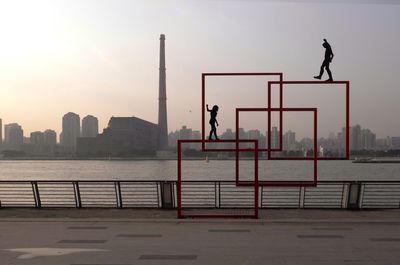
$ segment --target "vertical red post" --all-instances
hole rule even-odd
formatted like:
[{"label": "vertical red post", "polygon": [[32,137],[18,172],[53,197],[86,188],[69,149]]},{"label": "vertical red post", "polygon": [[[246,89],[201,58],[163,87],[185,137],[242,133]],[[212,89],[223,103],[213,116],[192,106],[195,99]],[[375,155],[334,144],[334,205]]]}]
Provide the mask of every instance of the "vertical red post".
[{"label": "vertical red post", "polygon": [[[236,133],[236,139],[240,140],[239,139],[239,111],[236,107],[236,130],[235,135]],[[236,162],[235,173],[236,184],[238,184],[239,178],[239,164],[240,163]],[[236,161],[239,161],[239,141],[236,141],[235,146],[236,144],[236,150],[235,155]]]},{"label": "vertical red post", "polygon": [[254,142],[254,156],[255,156],[254,160],[255,174],[254,193],[254,218],[257,219],[258,219],[259,209],[258,200],[259,202],[259,190],[258,169],[258,160],[259,156],[258,147],[258,140],[257,140],[255,141]]},{"label": "vertical red post", "polygon": [[[283,151],[283,113],[284,112],[280,111],[279,122],[280,122],[279,129],[280,129],[279,136],[279,146],[278,150]],[[279,108],[283,108],[283,79],[281,74],[280,83],[280,104]]]},{"label": "vertical red post", "polygon": [[181,142],[182,141],[178,140],[178,147],[177,145],[178,151],[178,156],[177,171],[178,175],[177,188],[177,204],[178,209],[177,212],[178,218],[184,218],[182,217],[181,200],[181,184],[182,186],[181,179]]},{"label": "vertical red post", "polygon": [[314,159],[313,161],[314,165],[314,183],[317,184],[317,169],[318,151],[318,147],[317,124],[318,124],[317,119],[317,110],[314,110],[314,153],[313,151]]},{"label": "vertical red post", "polygon": [[267,152],[267,158],[270,159],[271,157],[271,110],[271,84],[272,83],[268,82],[268,118],[267,125],[268,129],[267,130],[267,143],[268,147]]},{"label": "vertical red post", "polygon": [[348,80],[346,83],[346,159],[349,160],[350,158],[350,83]]},{"label": "vertical red post", "polygon": [[203,138],[202,145],[202,149],[204,152],[205,146],[205,141],[204,143],[205,137],[205,103],[205,75],[203,72],[202,77],[202,96],[202,108],[201,106],[202,112],[202,140]]}]

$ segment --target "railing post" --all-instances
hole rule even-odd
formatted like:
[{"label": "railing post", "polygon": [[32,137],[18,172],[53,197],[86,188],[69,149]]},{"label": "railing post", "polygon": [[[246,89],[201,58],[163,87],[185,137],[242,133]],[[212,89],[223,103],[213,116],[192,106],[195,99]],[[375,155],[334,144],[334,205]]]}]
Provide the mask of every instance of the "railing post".
[{"label": "railing post", "polygon": [[35,201],[35,205],[37,208],[41,208],[41,204],[40,195],[37,182],[36,181],[32,181],[31,183],[32,187],[33,195]]},{"label": "railing post", "polygon": [[355,181],[356,182],[351,182],[349,186],[349,189],[347,201],[347,209],[356,210],[356,209],[360,209],[360,204],[359,206],[360,201],[361,189],[361,185],[359,182]]},{"label": "railing post", "polygon": [[219,180],[218,185],[218,208],[221,208],[221,183]]},{"label": "railing post", "polygon": [[79,183],[76,181],[73,182],[73,183],[75,198],[76,208],[82,208],[81,198],[80,194]]},{"label": "railing post", "polygon": [[218,202],[217,204],[218,199],[217,192],[217,182],[214,182],[214,201],[215,199],[214,206],[216,208],[218,208]]},{"label": "railing post", "polygon": [[304,208],[305,202],[306,191],[306,187],[300,187],[299,198],[299,208]]},{"label": "railing post", "polygon": [[121,190],[120,183],[119,181],[115,181],[114,183],[115,187],[116,199],[118,209],[119,208],[123,208],[123,204]]},{"label": "railing post", "polygon": [[173,188],[172,184],[174,184],[170,181],[163,181],[165,182],[161,182],[161,190],[162,208],[165,209],[169,209],[173,208]]}]

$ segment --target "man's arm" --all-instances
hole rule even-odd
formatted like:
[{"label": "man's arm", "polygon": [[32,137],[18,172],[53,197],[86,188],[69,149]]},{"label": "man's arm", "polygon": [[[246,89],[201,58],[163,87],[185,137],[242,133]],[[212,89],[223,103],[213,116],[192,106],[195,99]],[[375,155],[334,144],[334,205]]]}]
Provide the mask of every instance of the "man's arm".
[{"label": "man's arm", "polygon": [[333,52],[331,52],[330,62],[331,62],[334,56]]},{"label": "man's arm", "polygon": [[207,111],[210,112],[211,111],[208,106],[208,104],[205,106],[207,107]]}]

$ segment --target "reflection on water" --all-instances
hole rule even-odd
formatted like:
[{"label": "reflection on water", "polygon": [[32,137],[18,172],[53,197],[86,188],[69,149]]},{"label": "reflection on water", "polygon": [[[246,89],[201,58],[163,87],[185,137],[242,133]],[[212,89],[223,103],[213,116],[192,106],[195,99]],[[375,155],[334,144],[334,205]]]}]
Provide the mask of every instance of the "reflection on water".
[{"label": "reflection on water", "polygon": [[[175,180],[177,175],[177,161],[146,160],[144,161],[0,161],[0,180],[6,180]],[[355,164],[350,161],[318,161],[318,180],[400,180],[400,164]],[[233,180],[235,176],[235,161],[219,161],[211,160],[207,163],[203,160],[198,161],[182,161],[182,177],[186,180]],[[308,161],[259,161],[259,175],[261,180],[310,180],[312,176],[312,162]],[[239,166],[240,170],[240,178],[244,180],[254,178],[254,163],[250,161],[241,161]]]}]

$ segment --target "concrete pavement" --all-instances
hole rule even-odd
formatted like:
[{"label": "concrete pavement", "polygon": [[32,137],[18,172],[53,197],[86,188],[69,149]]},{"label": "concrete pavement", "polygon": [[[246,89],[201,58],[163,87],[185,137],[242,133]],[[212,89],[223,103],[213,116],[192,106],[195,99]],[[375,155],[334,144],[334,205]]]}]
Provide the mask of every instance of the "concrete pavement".
[{"label": "concrete pavement", "polygon": [[263,210],[261,214],[264,218],[257,220],[175,220],[175,211],[148,210],[84,209],[59,210],[37,209],[4,209],[0,210],[0,264],[59,265],[80,265],[174,264],[234,264],[325,265],[372,265],[400,265],[400,210],[371,211],[317,210]]}]

